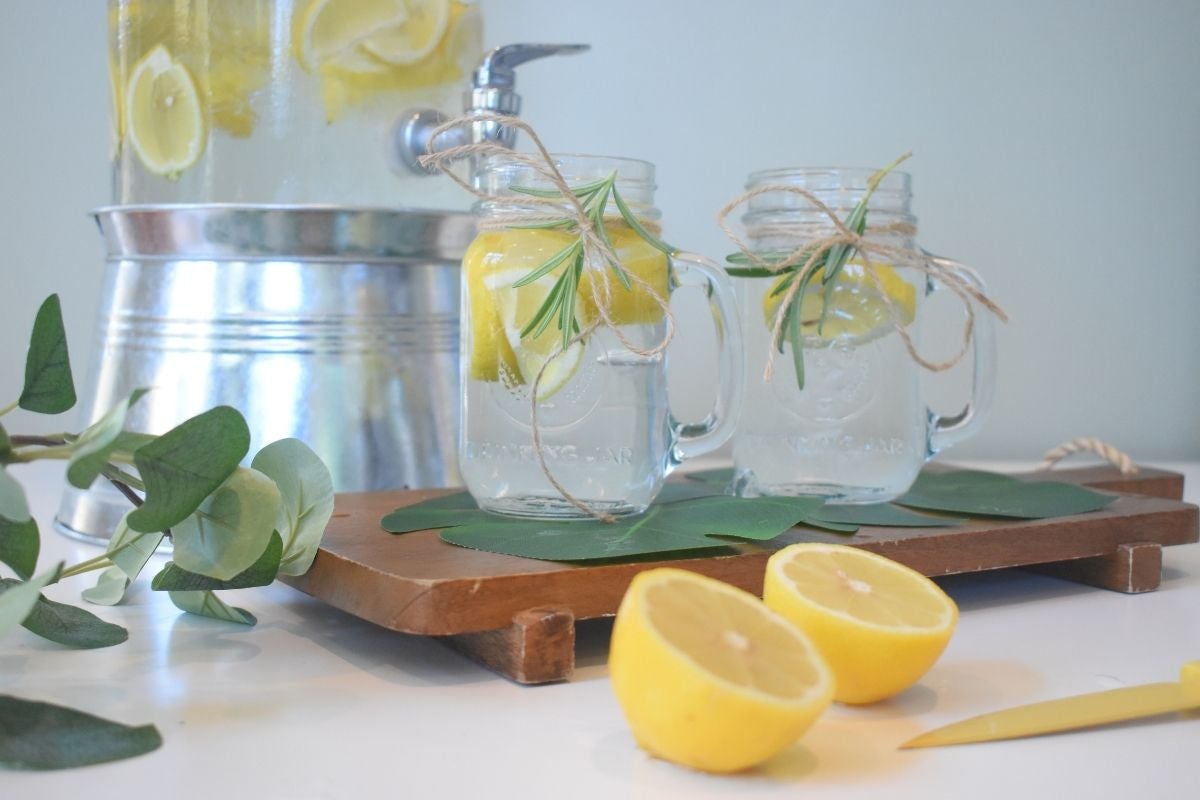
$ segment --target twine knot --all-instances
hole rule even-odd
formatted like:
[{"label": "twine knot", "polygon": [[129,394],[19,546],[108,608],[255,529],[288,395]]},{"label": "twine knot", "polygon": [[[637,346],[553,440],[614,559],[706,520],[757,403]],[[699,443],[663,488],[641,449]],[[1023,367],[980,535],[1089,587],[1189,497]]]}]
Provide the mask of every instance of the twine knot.
[{"label": "twine knot", "polygon": [[[865,227],[861,233],[852,229],[812,191],[790,184],[764,184],[742,193],[725,205],[717,214],[717,223],[751,265],[778,274],[791,269],[798,273],[782,297],[774,315],[771,344],[763,377],[768,382],[773,374],[774,358],[782,343],[784,324],[817,270],[822,270],[830,253],[848,247],[847,260],[855,254],[860,254],[865,271],[882,301],[893,327],[901,337],[911,358],[927,370],[937,372],[947,370],[960,362],[968,352],[974,332],[975,312],[972,300],[1006,323],[1008,316],[986,293],[976,272],[966,265],[915,248],[889,243],[890,238],[912,238],[916,232],[915,224],[905,221]],[[962,300],[965,317],[961,348],[950,359],[932,362],[920,354],[907,328],[907,322],[877,273],[876,262],[913,269],[943,284]],[[757,253],[733,228],[727,219],[739,207],[756,197],[770,192],[798,195],[828,219],[834,230],[830,235],[814,240],[806,239],[812,225],[777,223],[770,225],[770,235],[793,238],[802,243],[781,258],[767,258]]]},{"label": "twine knot", "polygon": [[[530,418],[533,446],[542,473],[563,499],[589,516],[608,522],[616,522],[615,517],[592,507],[572,494],[553,474],[547,462],[538,417],[539,388],[548,367],[573,345],[585,341],[589,335],[602,326],[610,330],[626,350],[642,357],[652,357],[664,352],[676,333],[676,321],[667,300],[648,279],[626,269],[603,228],[606,208],[600,207],[593,218],[559,169],[553,157],[529,124],[515,117],[491,113],[457,117],[439,126],[431,134],[427,154],[418,158],[422,166],[440,171],[472,195],[489,204],[491,208],[482,228],[501,229],[555,222],[570,221],[564,230],[578,234],[582,250],[582,266],[597,278],[590,281],[593,305],[599,317],[562,342],[543,362],[532,384]],[[536,194],[500,195],[486,193],[454,172],[452,164],[471,156],[499,156],[528,168],[553,186],[557,194],[551,197]],[[624,273],[624,278],[659,306],[666,328],[660,340],[649,346],[643,346],[629,338],[612,316],[612,276],[608,265]],[[435,150],[438,139],[456,128],[472,126],[481,122],[496,122],[524,133],[535,146],[534,154],[515,152],[493,142],[476,142]],[[639,225],[654,227],[649,221]]]}]

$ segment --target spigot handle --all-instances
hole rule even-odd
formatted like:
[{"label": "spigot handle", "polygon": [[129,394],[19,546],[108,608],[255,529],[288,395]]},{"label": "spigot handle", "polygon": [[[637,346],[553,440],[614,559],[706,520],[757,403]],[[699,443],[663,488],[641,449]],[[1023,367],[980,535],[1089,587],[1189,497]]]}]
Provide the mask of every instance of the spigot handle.
[{"label": "spigot handle", "polygon": [[[464,95],[464,110],[467,115],[490,113],[517,116],[520,111],[520,97],[515,91],[515,67],[533,60],[555,55],[569,55],[590,50],[587,44],[531,44],[523,43],[497,47],[486,54],[473,74],[472,88]],[[434,170],[421,166],[418,158],[428,152],[433,131],[448,120],[445,115],[434,109],[410,109],[401,114],[393,125],[389,139],[389,157],[394,169],[420,174],[431,174]],[[516,130],[491,120],[472,123],[469,127],[449,132],[435,144],[437,149],[476,142],[493,142],[510,149],[514,146]]]},{"label": "spigot handle", "polygon": [[569,55],[590,50],[590,44],[532,44],[524,43],[501,46],[493,49],[484,56],[473,75],[473,86],[477,89],[511,89],[515,83],[515,67],[533,60],[556,55]]}]

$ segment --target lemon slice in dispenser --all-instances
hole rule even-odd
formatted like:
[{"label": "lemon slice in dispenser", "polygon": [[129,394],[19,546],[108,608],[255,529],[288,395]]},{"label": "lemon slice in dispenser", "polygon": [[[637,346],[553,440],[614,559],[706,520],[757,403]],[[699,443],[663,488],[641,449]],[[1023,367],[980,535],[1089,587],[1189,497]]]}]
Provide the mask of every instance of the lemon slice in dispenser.
[{"label": "lemon slice in dispenser", "polygon": [[387,67],[364,52],[360,46],[372,35],[396,26],[403,26],[411,18],[407,5],[403,0],[312,0],[303,12],[297,15],[293,35],[293,48],[300,63],[307,70],[332,65],[350,72],[377,72]]},{"label": "lemon slice in dispenser", "polygon": [[188,70],[174,58],[165,46],[159,45],[147,53],[134,67],[124,95],[126,110],[125,129],[132,147],[148,170],[158,175],[175,176],[195,163],[204,151],[206,140],[206,128],[202,105],[194,82]]},{"label": "lemon slice in dispenser", "polygon": [[404,4],[408,15],[403,22],[383,28],[362,41],[363,49],[387,64],[402,66],[413,64],[422,60],[432,52],[441,40],[446,31],[450,15],[450,0],[407,0]]}]

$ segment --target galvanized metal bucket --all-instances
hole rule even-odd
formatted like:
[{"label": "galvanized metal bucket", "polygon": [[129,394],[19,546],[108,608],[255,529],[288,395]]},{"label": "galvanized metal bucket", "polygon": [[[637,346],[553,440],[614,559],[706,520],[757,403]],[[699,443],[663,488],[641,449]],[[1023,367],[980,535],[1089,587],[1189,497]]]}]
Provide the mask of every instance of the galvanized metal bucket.
[{"label": "galvanized metal bucket", "polygon": [[[475,231],[469,214],[365,208],[212,204],[109,207],[94,212],[109,253],[89,385],[83,394],[82,423],[89,424],[137,386],[153,390],[131,411],[127,428],[158,434],[215,405],[228,404],[245,414],[252,434],[251,452],[283,437],[296,437],[311,445],[331,469],[336,490],[341,492],[452,485],[458,482],[455,456],[459,399],[458,334],[460,261]],[[106,541],[129,505],[116,491],[98,481],[89,491],[67,490],[56,521],[68,535]]]}]

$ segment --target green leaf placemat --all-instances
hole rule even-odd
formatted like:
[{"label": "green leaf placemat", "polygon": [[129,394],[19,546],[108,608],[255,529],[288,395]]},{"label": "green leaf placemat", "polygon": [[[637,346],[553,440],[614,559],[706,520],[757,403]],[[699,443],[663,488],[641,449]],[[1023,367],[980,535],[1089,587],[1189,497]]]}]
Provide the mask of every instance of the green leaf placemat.
[{"label": "green leaf placemat", "polygon": [[757,541],[770,540],[800,524],[822,503],[817,498],[763,498],[745,499],[721,495],[652,506],[645,514],[608,523],[588,520],[581,521],[507,520],[489,515],[487,522],[466,524],[444,530],[440,536],[444,541],[464,547],[542,560],[563,561],[605,560],[650,555],[665,556],[699,550],[727,549],[721,538],[736,538]]},{"label": "green leaf placemat", "polygon": [[897,504],[930,510],[950,512],[974,516],[1037,519],[1067,516],[1098,510],[1112,503],[1117,497],[1074,485],[1058,482],[1031,482],[996,473],[967,470],[956,470],[940,473],[922,473],[908,492],[896,500]]},{"label": "green leaf placemat", "polygon": [[[609,523],[588,520],[576,521],[520,520],[482,512],[467,492],[457,492],[397,509],[383,518],[380,525],[391,534],[442,528],[441,538],[448,543],[480,550],[542,560],[567,561],[607,560],[658,555],[663,557],[722,547],[722,538],[766,542],[797,526],[807,526],[850,535],[862,527],[946,528],[961,525],[966,520],[949,516],[945,512],[977,517],[1041,518],[1072,515],[1102,508],[1116,498],[1073,485],[1053,482],[1031,483],[995,473],[962,470],[921,475],[908,493],[893,504],[830,505],[815,497],[775,497],[741,498],[724,494],[734,475],[731,468],[688,473],[689,481],[667,484],[646,514]],[[904,506],[942,512],[936,515],[920,513]]]},{"label": "green leaf placemat", "polygon": [[381,525],[385,531],[395,534],[424,530],[453,527],[473,523],[484,523],[490,520],[501,519],[479,509],[475,502],[467,492],[458,492],[396,509],[382,518]]},{"label": "green leaf placemat", "polygon": [[813,513],[812,520],[849,524],[861,526],[901,527],[953,527],[964,523],[963,519],[917,513],[889,503],[879,503],[851,506],[823,505]]}]

